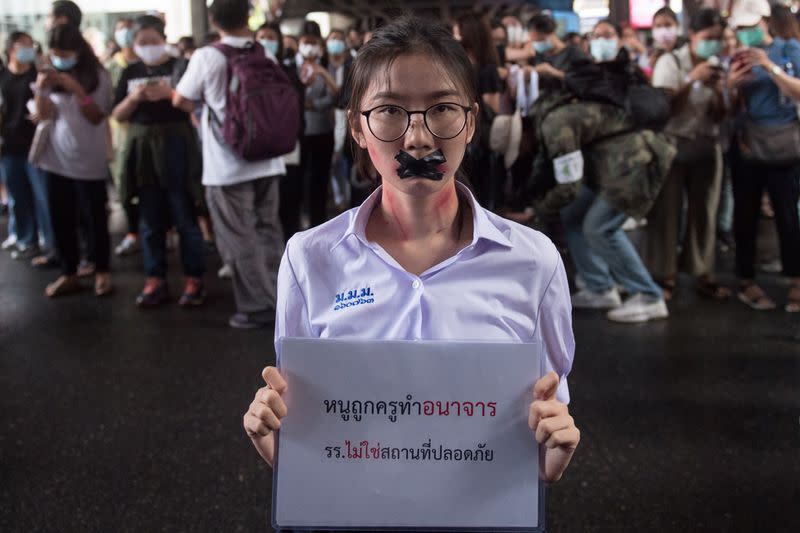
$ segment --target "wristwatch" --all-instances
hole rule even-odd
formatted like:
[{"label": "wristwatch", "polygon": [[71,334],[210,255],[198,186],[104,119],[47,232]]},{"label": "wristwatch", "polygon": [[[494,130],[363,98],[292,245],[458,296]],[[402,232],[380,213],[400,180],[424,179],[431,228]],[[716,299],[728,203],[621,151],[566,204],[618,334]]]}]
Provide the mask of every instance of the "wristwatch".
[{"label": "wristwatch", "polygon": [[773,65],[770,70],[771,73],[775,76],[779,76],[783,74],[783,70],[777,65]]}]

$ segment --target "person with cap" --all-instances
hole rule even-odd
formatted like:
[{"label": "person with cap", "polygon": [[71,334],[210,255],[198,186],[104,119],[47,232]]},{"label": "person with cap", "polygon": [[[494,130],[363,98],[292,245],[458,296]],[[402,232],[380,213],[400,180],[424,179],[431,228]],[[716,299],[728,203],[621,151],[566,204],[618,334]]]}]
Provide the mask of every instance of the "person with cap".
[{"label": "person with cap", "polygon": [[795,40],[784,40],[771,34],[769,26],[770,8],[768,0],[742,0],[733,5],[730,21],[745,49],[734,55],[727,83],[744,109],[737,130],[737,141],[732,150],[732,179],[734,195],[734,228],[736,244],[736,268],[740,283],[738,298],[753,309],[762,310],[775,309],[776,303],[768,297],[755,281],[756,244],[762,194],[767,189],[775,214],[784,275],[791,279],[785,307],[786,312],[800,312],[800,221],[797,204],[800,193],[800,124],[797,113],[797,103],[800,99],[800,43]]}]

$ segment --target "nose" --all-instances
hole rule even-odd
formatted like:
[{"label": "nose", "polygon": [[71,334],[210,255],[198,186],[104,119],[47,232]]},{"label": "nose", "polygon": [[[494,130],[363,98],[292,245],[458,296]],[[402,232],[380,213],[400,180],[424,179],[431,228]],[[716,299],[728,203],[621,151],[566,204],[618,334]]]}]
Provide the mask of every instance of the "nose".
[{"label": "nose", "polygon": [[423,116],[420,114],[415,114],[410,117],[410,125],[404,137],[404,149],[417,158],[424,156],[433,150],[434,139],[433,136],[425,125]]}]

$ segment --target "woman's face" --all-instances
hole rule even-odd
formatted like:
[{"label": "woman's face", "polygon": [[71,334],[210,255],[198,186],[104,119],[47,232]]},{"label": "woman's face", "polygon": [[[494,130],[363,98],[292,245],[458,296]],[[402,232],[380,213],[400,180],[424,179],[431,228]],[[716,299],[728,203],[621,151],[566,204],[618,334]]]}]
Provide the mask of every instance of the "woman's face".
[{"label": "woman's face", "polygon": [[732,54],[739,46],[738,40],[737,40],[735,32],[732,28],[726,27],[723,31],[723,44],[726,54]]},{"label": "woman's face", "polygon": [[142,29],[137,32],[134,39],[134,44],[137,46],[157,46],[165,44],[165,38],[157,31],[151,28],[145,28],[147,29]]},{"label": "woman's face", "polygon": [[17,51],[24,49],[33,49],[34,45],[33,39],[29,36],[23,35],[14,42],[9,52],[11,59],[17,59]]},{"label": "woman's face", "polygon": [[721,26],[713,26],[697,32],[691,32],[689,33],[692,50],[701,58],[706,59],[712,55],[718,55],[722,47],[722,41],[723,31]]},{"label": "woman's face", "polygon": [[595,39],[618,39],[619,36],[616,30],[612,25],[605,23],[600,23],[594,28],[592,36]]},{"label": "woman's face", "polygon": [[[442,68],[425,56],[417,55],[398,56],[385,76],[381,75],[374,78],[361,103],[358,116],[350,117],[351,130],[354,138],[360,147],[368,151],[371,161],[382,177],[384,185],[412,195],[422,196],[438,192],[453,179],[462,162],[467,145],[473,137],[475,126],[476,102],[469,102],[464,90],[459,88],[442,73]],[[377,138],[369,128],[367,118],[359,113],[381,106],[397,106],[409,111],[422,111],[441,103],[453,103],[473,109],[467,114],[466,126],[452,139],[441,139],[434,136],[427,128],[421,114],[412,114],[410,126],[403,136],[393,142],[384,142]],[[400,179],[397,171],[400,165],[394,158],[402,150],[418,159],[441,149],[447,161],[437,169],[444,174],[443,179],[439,181],[418,177]],[[393,108],[382,108],[387,117],[396,112]],[[461,121],[464,113],[461,108],[451,107],[462,113],[457,120]],[[375,127],[376,116],[374,111],[370,119]]]},{"label": "woman's face", "polygon": [[257,31],[256,36],[257,40],[267,40],[278,41],[278,34],[273,29],[269,28],[262,28]]},{"label": "woman's face", "polygon": [[677,28],[678,26],[677,22],[670,17],[663,15],[657,15],[653,20],[653,29],[660,28]]}]

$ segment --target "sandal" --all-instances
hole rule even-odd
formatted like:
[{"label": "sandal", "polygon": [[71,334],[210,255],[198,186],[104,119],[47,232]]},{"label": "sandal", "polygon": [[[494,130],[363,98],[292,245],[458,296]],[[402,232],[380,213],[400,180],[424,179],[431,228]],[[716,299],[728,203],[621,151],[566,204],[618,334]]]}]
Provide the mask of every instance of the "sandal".
[{"label": "sandal", "polygon": [[59,262],[55,256],[50,254],[46,254],[35,257],[31,260],[31,267],[39,269],[45,269],[54,268],[58,266]]},{"label": "sandal", "polygon": [[660,280],[656,280],[656,283],[661,287],[664,300],[667,301],[671,301],[673,298],[677,288],[677,284],[675,278],[667,278]]},{"label": "sandal", "polygon": [[796,313],[800,312],[800,284],[795,284],[790,287],[787,298],[787,302],[784,309],[788,313]]},{"label": "sandal", "polygon": [[62,275],[46,287],[45,292],[46,296],[52,298],[78,292],[82,289],[79,280],[76,276],[66,276]]},{"label": "sandal", "polygon": [[111,275],[108,273],[97,273],[95,276],[95,295],[100,298],[109,294],[113,291],[113,287],[111,281]]},{"label": "sandal", "polygon": [[702,297],[718,301],[727,300],[732,294],[730,289],[717,283],[717,282],[707,279],[698,279],[696,286],[697,293]]},{"label": "sandal", "polygon": [[761,288],[753,282],[741,284],[740,290],[737,295],[738,299],[753,309],[761,311],[772,310],[776,308],[775,302],[768,298]]}]

